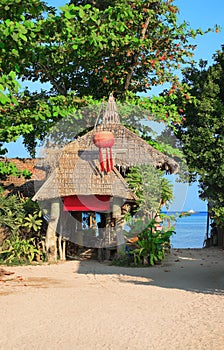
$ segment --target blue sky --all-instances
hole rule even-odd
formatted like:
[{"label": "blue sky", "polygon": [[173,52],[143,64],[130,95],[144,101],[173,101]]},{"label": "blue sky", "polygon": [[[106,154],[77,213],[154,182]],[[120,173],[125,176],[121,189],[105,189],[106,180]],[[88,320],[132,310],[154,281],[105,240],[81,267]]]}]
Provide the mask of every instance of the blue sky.
[{"label": "blue sky", "polygon": [[202,37],[198,37],[195,41],[197,48],[195,54],[195,59],[198,60],[201,58],[208,60],[210,64],[212,61],[212,56],[216,50],[220,49],[222,44],[224,44],[223,35],[224,37],[224,18],[223,14],[224,10],[224,4],[223,0],[215,0],[211,1],[199,0],[176,0],[176,5],[179,7],[180,11],[179,17],[181,21],[185,20],[190,23],[193,28],[200,28],[203,30],[214,27],[215,24],[220,25],[223,29],[223,31],[217,34],[215,33],[210,33]]},{"label": "blue sky", "polygon": [[[178,7],[180,11],[179,15],[180,21],[186,20],[193,28],[201,28],[203,31],[210,27],[214,27],[216,24],[221,26],[223,30],[217,34],[215,33],[210,33],[196,39],[194,42],[197,46],[195,53],[195,60],[199,60],[201,58],[207,60],[211,65],[212,61],[212,56],[216,51],[220,49],[222,44],[224,44],[224,1],[220,0],[207,1],[203,0],[176,0],[175,3]],[[171,209],[174,210],[188,210],[193,209],[195,210],[206,211],[206,203],[201,201],[198,196],[197,183],[190,186],[184,184],[180,184],[174,183],[175,201]],[[16,143],[11,143],[9,146],[9,150],[8,157],[26,157],[27,153],[24,149],[21,140]],[[57,7],[65,5],[67,1],[61,0],[45,0],[51,5]]]}]

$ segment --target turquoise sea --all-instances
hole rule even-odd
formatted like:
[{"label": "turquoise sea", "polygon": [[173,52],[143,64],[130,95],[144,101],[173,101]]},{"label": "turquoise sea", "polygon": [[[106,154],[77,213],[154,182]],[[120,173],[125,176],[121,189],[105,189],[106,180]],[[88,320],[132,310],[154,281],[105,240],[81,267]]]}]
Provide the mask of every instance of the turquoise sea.
[{"label": "turquoise sea", "polygon": [[[207,216],[207,212],[198,212],[187,216],[178,218],[175,225],[176,234],[172,235],[171,242],[172,248],[202,248],[206,236]],[[166,213],[169,214],[177,214],[175,213]]]}]

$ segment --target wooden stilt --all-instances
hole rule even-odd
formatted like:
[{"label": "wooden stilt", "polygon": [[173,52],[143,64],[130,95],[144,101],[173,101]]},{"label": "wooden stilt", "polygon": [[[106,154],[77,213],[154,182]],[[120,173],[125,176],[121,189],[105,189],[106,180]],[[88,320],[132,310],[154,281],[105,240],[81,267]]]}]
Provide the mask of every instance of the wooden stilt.
[{"label": "wooden stilt", "polygon": [[62,246],[62,260],[65,261],[66,259],[66,241],[67,240],[63,239]]},{"label": "wooden stilt", "polygon": [[57,260],[57,240],[56,238],[57,226],[60,214],[60,203],[58,197],[57,199],[53,199],[51,205],[51,211],[47,230],[46,235],[46,249],[47,257],[49,262],[52,262]]}]

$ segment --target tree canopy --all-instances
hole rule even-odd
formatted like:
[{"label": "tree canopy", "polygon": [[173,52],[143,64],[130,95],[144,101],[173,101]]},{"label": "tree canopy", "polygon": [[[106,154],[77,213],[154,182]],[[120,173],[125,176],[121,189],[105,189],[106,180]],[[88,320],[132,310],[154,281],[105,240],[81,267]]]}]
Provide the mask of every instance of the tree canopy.
[{"label": "tree canopy", "polygon": [[[16,0],[2,0],[0,7],[1,60],[0,73],[0,109],[1,113],[0,130],[0,142],[14,141],[23,134],[25,145],[33,156],[37,139],[43,139],[50,127],[56,122],[81,107],[107,96],[112,90],[120,100],[130,97],[131,92],[136,104],[143,104],[145,108],[165,118],[167,111],[163,98],[145,99],[137,98],[136,93],[144,92],[156,85],[166,82],[171,82],[175,86],[177,80],[176,71],[191,60],[194,48],[188,41],[202,33],[199,29],[195,30],[191,29],[186,22],[178,23],[178,10],[173,1],[155,0],[148,1],[144,0],[94,1],[72,1],[64,6],[60,12],[40,0]],[[172,120],[179,117],[174,107],[169,107],[169,116]],[[20,86],[21,82],[29,87],[23,90]],[[39,83],[43,84],[44,89],[39,90]]]},{"label": "tree canopy", "polygon": [[216,52],[214,56],[214,64],[207,68],[207,62],[201,60],[198,67],[194,66],[187,69],[184,75],[183,84],[187,84],[189,91],[188,95],[179,94],[176,103],[183,106],[179,111],[182,116],[182,124],[177,125],[177,134],[183,145],[183,150],[191,176],[191,180],[195,180],[199,174],[200,191],[201,197],[210,201],[216,208],[220,208],[224,207],[224,82],[224,45],[222,49]]}]

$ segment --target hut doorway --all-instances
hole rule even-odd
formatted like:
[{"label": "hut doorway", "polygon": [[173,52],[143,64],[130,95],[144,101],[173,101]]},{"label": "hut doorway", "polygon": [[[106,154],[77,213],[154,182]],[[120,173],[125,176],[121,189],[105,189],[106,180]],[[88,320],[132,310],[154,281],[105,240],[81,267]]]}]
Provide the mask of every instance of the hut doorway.
[{"label": "hut doorway", "polygon": [[91,247],[93,248],[99,246],[99,240],[106,240],[106,234],[109,229],[110,217],[110,213],[106,212],[102,212],[86,211],[83,212],[79,211],[70,211],[71,216],[75,219],[72,230],[73,234],[73,241],[78,243],[76,244],[81,245],[87,247]]}]

